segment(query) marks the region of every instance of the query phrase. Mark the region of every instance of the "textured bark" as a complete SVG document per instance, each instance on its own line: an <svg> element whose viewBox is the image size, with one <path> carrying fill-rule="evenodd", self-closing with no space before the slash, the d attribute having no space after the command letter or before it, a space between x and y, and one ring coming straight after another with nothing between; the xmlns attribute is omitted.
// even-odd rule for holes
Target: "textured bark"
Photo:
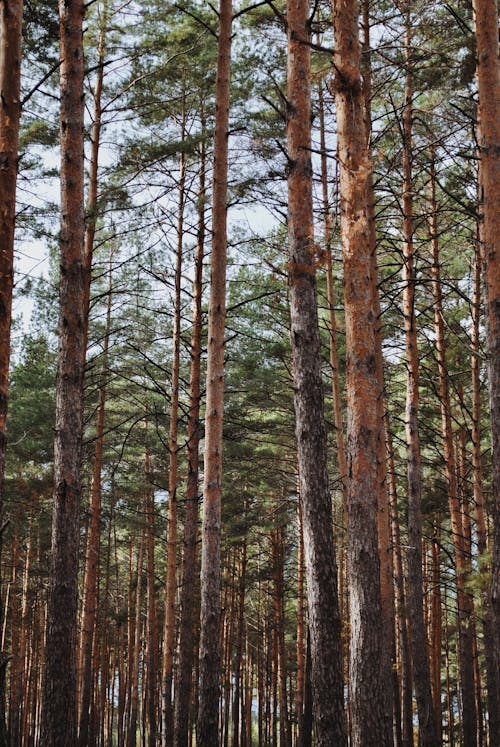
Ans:
<svg viewBox="0 0 500 747"><path fill-rule="evenodd" d="M462 707L462 730L464 743L473 745L477 728L477 718L474 691L472 625L471 627L472 607L471 595L465 589L467 562L464 545L464 538L458 490L457 471L457 463L454 449L446 354L440 273L435 171L433 159L431 165L431 205L430 226L432 250L432 267L436 344L439 378L439 392L445 464L447 481L447 489L457 580L458 626L460 687Z"/></svg>
<svg viewBox="0 0 500 747"><path fill-rule="evenodd" d="M288 237L291 332L297 448L303 519L305 560L311 646L315 736L317 747L346 744L341 652L341 634L337 587L337 572L334 553L331 506L326 463L326 432L324 418L316 287L316 248L314 243L312 197L310 67L310 29L308 23L309 3L305 0L287 0L288 37L287 112L288 191Z"/></svg>
<svg viewBox="0 0 500 747"><path fill-rule="evenodd" d="M92 697L93 657L98 607L98 588L101 534L101 478L103 455L107 376L107 364L111 319L112 280L110 259L108 294L105 331L103 346L103 358L99 396L90 505L90 520L87 535L87 547L84 582L84 594L80 656L81 680L79 738L80 747L87 747L89 743L89 720Z"/></svg>
<svg viewBox="0 0 500 747"><path fill-rule="evenodd" d="M199 674L199 701L197 731L197 747L213 747L218 741L218 715L220 668L220 550L222 471L222 438L224 379L224 333L226 304L225 289L227 254L227 177L229 118L230 62L232 18L232 0L220 0L216 96L216 120L215 124L211 278L208 326L207 378L203 506Z"/></svg>
<svg viewBox="0 0 500 747"><path fill-rule="evenodd" d="M185 103L183 100L182 109L181 136L181 150L179 168L179 183L175 283L171 393L169 439L168 511L167 544L167 562L165 596L165 607L162 669L163 673L163 733L165 747L172 747L174 738L172 695L173 669L175 638L175 602L177 590L177 504L178 458L179 383L181 332L181 290L185 189L185 155L183 147L185 136Z"/></svg>
<svg viewBox="0 0 500 747"><path fill-rule="evenodd" d="M48 600L41 739L45 747L73 747L77 740L76 727L76 662L77 596L79 534L79 514L81 495L80 472L82 434L84 335L84 279L83 244L84 240L83 75L84 68L82 28L85 7L82 0L60 0L61 104L61 230L60 239L61 255L60 278L59 352L56 388L56 410L54 472L54 499L52 533L52 553Z"/></svg>
<svg viewBox="0 0 500 747"><path fill-rule="evenodd" d="M0 115L0 527L3 522L5 457L7 444L6 424L8 403L11 324L14 265L14 243L18 147L21 110L20 93L23 0L3 0L0 4L0 88L1 92ZM7 737L5 719L5 701L0 688L0 744L4 744ZM5 674L8 661L0 653L2 684L5 680ZM3 619L2 577L0 561L0 619ZM0 560L2 549L2 536L0 532Z"/></svg>
<svg viewBox="0 0 500 747"><path fill-rule="evenodd" d="M18 148L21 108L20 93L23 2L19 0L3 0L0 5L0 87L1 93L0 118L0 512L3 507L3 483L6 442L6 427L12 302L15 216Z"/></svg>
<svg viewBox="0 0 500 747"><path fill-rule="evenodd" d="M344 291L346 326L349 488L348 534L350 539L348 554L351 635L350 654L350 705L352 742L354 746L373 744L383 747L392 744L392 691L388 669L380 586L372 580L381 578L378 542L378 520L380 481L380 455L385 447L380 403L382 389L378 294L375 271L372 193L372 164L366 136L365 108L360 71L360 53L357 3L352 0L339 0L333 4L335 43L335 90L340 168L341 222L344 268Z"/></svg>
<svg viewBox="0 0 500 747"><path fill-rule="evenodd" d="M199 419L201 386L200 381L202 321L202 285L205 236L205 146L203 141L200 152L200 178L198 202L198 224L195 272L193 283L193 308L191 342L191 362L189 392L188 437L188 474L186 496L187 505L184 532L184 547L181 594L181 612L179 638L178 677L176 692L174 720L174 747L187 747L188 738L189 716L195 631L195 606L197 583L198 496L199 490L199 454L200 424Z"/></svg>
<svg viewBox="0 0 500 747"><path fill-rule="evenodd" d="M492 628L494 636L496 679L498 684L500 668L500 73L498 61L499 50L498 37L498 7L495 0L474 0L475 23L478 60L477 71L479 102L481 180L483 192L484 238L483 255L486 268L487 297L490 421L492 445L493 538L491 602L492 606ZM500 740L499 709L500 695L497 690L497 697L493 740Z"/></svg>
<svg viewBox="0 0 500 747"><path fill-rule="evenodd" d="M419 726L422 742L429 747L436 747L439 742L432 697L431 682L424 616L422 565L422 472L419 427L419 357L415 303L416 272L415 267L412 164L413 74L410 3L407 3L405 18L406 35L405 42L405 100L403 112L403 139L402 160L403 182L403 307L406 348L407 387L406 408L407 481L408 489L408 603L413 659L413 671Z"/></svg>

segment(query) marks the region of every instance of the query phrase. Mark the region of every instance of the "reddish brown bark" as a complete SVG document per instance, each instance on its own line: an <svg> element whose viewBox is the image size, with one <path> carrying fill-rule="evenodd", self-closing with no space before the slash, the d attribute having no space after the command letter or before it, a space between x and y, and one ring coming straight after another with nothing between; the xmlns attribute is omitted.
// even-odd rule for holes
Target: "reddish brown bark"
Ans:
<svg viewBox="0 0 500 747"><path fill-rule="evenodd" d="M203 506L200 634L199 675L199 700L197 734L197 747L212 747L218 741L218 716L220 665L220 541L222 474L222 438L224 379L224 336L226 301L225 286L227 258L227 180L229 117L231 32L232 26L232 0L220 0L216 96L217 105L214 144L214 163L211 280L208 327L207 380Z"/></svg>
<svg viewBox="0 0 500 747"><path fill-rule="evenodd" d="M7 445L6 423L7 417L11 338L12 297L14 274L14 241L16 206L17 163L21 109L20 92L23 0L4 0L0 4L0 89L1 93L0 112L0 528L3 523L5 458ZM0 685L0 740L6 741L4 684L7 661L0 653L1 672ZM3 620L2 574L0 562L0 620ZM0 560L2 551L2 528L0 534Z"/></svg>
<svg viewBox="0 0 500 747"><path fill-rule="evenodd" d="M1 92L0 115L0 520L3 514L3 486L6 443L6 426L9 373L13 277L17 168L19 133L21 111L20 92L23 1L19 0L3 0L0 4L0 88Z"/></svg>
<svg viewBox="0 0 500 747"><path fill-rule="evenodd" d="M474 0L477 53L478 57L477 72L479 103L481 177L484 221L484 239L483 254L486 270L486 296L488 327L487 333L489 365L490 421L492 441L492 457L493 469L492 482L493 504L493 540L491 596L497 683L500 669L500 73L498 61L499 50L498 35L498 7L495 0ZM500 740L499 709L500 697L497 690L495 721L496 733L493 739Z"/></svg>
<svg viewBox="0 0 500 747"><path fill-rule="evenodd" d="M42 740L46 747L73 747L76 742L76 653L79 514L81 496L80 473L82 430L84 337L84 270L83 244L84 240L83 75L84 69L82 28L85 6L82 0L60 0L61 104L61 231L59 350L57 382L54 469L54 500L52 534L52 553L48 602L42 720Z"/></svg>
<svg viewBox="0 0 500 747"><path fill-rule="evenodd" d="M335 43L335 92L340 168L341 222L344 268L344 294L346 323L349 486L348 534L349 538L348 564L350 593L351 640L350 649L350 708L353 746L377 743L381 747L392 744L392 689L388 670L380 585L372 582L380 577L380 562L378 542L378 518L380 482L380 455L385 447L380 399L382 391L378 293L375 268L372 193L372 165L367 139L366 113L360 71L360 53L357 3L352 0L339 0L333 4Z"/></svg>
<svg viewBox="0 0 500 747"><path fill-rule="evenodd" d="M291 331L297 450L303 518L305 559L311 647L315 735L317 747L346 743L341 650L341 634L337 587L337 574L333 542L331 500L328 483L326 452L326 432L324 419L320 347L317 310L316 275L316 248L314 242L312 198L310 59L310 29L308 21L309 3L305 0L287 0L288 51L287 92L288 214L288 240Z"/></svg>

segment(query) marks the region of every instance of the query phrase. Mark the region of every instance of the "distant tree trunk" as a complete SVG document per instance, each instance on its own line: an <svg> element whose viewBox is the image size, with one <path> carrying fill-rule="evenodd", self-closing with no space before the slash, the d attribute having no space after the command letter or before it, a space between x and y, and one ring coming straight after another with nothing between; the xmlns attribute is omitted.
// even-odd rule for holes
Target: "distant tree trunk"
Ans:
<svg viewBox="0 0 500 747"><path fill-rule="evenodd" d="M437 517L434 528L434 534L432 544L432 584L431 607L431 679L435 720L438 733L439 745L442 741L442 722L441 699L441 659L442 637L441 592L440 565L440 533L439 517Z"/></svg>
<svg viewBox="0 0 500 747"><path fill-rule="evenodd" d="M103 349L103 358L99 391L99 402L97 418L93 470L90 503L90 520L87 535L87 550L85 566L81 643L81 701L79 735L80 747L89 747L89 719L92 700L92 666L98 608L98 588L100 553L101 515L101 478L103 455L107 376L108 356L111 320L112 281L111 260L110 256L108 296Z"/></svg>
<svg viewBox="0 0 500 747"><path fill-rule="evenodd" d="M129 645L128 675L129 689L129 699L128 718L126 726L126 743L127 747L136 747L137 741L137 726L139 707L139 688L140 652L142 627L141 622L142 600L142 580L144 549L144 538L143 533L141 533L137 555L137 568L134 613L134 617L132 619L132 607L128 608L134 633L133 638Z"/></svg>
<svg viewBox="0 0 500 747"><path fill-rule="evenodd" d="M382 392L378 294L374 255L375 251L372 217L372 167L366 132L365 108L360 71L360 53L357 3L353 0L339 0L333 3L335 43L335 91L340 168L341 220L344 266L344 291L346 324L349 486L348 534L349 538L348 560L351 632L350 655L350 707L353 747L375 743L380 747L392 746L392 691L386 646L391 644L384 637L380 584L373 581L380 578L380 563L378 541L378 519L380 480L379 463L384 441L384 430L380 412L380 399Z"/></svg>
<svg viewBox="0 0 500 747"><path fill-rule="evenodd" d="M274 587L273 592L274 624L279 666L279 707L280 747L291 747L291 736L288 709L286 678L287 667L285 639L285 627L286 623L284 601L284 550L283 546L284 538L283 528L281 527L272 532L271 539L272 544L273 574Z"/></svg>
<svg viewBox="0 0 500 747"><path fill-rule="evenodd" d="M147 704L146 713L148 725L148 747L154 747L157 743L157 723L156 706L157 702L158 648L158 631L155 592L155 502L153 486L147 486L146 489L144 510L146 517L147 574ZM146 450L145 471L147 479L150 472L150 454Z"/></svg>
<svg viewBox="0 0 500 747"><path fill-rule="evenodd" d="M340 619L337 588L337 572L333 543L331 504L326 463L326 432L324 419L316 288L316 248L314 243L312 197L310 68L310 29L308 21L309 3L305 0L287 0L288 39L287 112L288 190L288 234L291 334L297 445L304 534L305 559L311 645L314 721L317 747L347 744L344 708Z"/></svg>
<svg viewBox="0 0 500 747"><path fill-rule="evenodd" d="M402 747L413 747L413 715L411 659L409 629L401 547L400 527L398 513L398 505L392 436L388 417L387 416L386 429L387 449L389 464L388 473L389 483L388 488L389 492L391 516L391 532L394 557L395 591L397 610L396 620L399 642L399 651L401 699L401 741Z"/></svg>
<svg viewBox="0 0 500 747"><path fill-rule="evenodd" d="M104 69L108 20L107 10L108 6L108 0L103 0L103 7L100 19L100 31L99 35L97 73L93 94L94 109L91 136L91 143L85 235L84 246L85 286L84 291L85 295L84 304L85 315L84 320L84 340L83 353L86 358L88 338L89 312L92 264L94 249L94 243L98 214L99 157L102 123L102 98L104 79Z"/></svg>
<svg viewBox="0 0 500 747"><path fill-rule="evenodd" d="M238 586L237 603L234 608L234 613L237 618L236 646L234 653L234 663L232 668L232 677L234 685L233 694L232 731L232 747L240 747L240 716L241 708L240 697L242 678L242 663L243 651L244 629L245 622L244 618L245 606L247 550L246 541L244 539L241 551L241 558L239 563L236 563L237 573Z"/></svg>
<svg viewBox="0 0 500 747"><path fill-rule="evenodd" d="M483 190L484 238L483 256L486 268L487 302L490 412L490 423L492 439L493 543L491 596L497 683L500 669L500 72L498 62L499 47L498 40L498 7L495 0L474 0L475 23L478 60L477 71L479 103L481 178ZM494 733L490 737L495 741L500 741L500 695L497 688L497 696L493 716Z"/></svg>
<svg viewBox="0 0 500 747"><path fill-rule="evenodd" d="M226 301L225 290L227 255L227 177L229 122L230 68L232 16L232 0L220 0L216 96L217 105L215 126L211 277L208 328L207 379L205 438L204 492L204 506L202 534L201 597L199 672L199 700L197 734L197 747L214 747L218 742L220 670L220 545L222 470L222 438L224 379L224 336Z"/></svg>
<svg viewBox="0 0 500 747"><path fill-rule="evenodd" d="M44 747L72 747L77 743L76 667L77 596L79 533L79 514L81 495L80 472L82 435L84 335L84 297L85 275L83 251L84 234L83 81L84 64L82 27L85 8L84 0L60 0L61 75L61 233L59 351L57 382L54 469L54 500L52 534L52 554L48 601L41 737Z"/></svg>
<svg viewBox="0 0 500 747"><path fill-rule="evenodd" d="M184 530L184 545L181 592L181 613L179 638L178 671L174 718L174 747L187 747L188 739L189 716L195 631L195 605L197 584L197 553L199 482L200 400L201 382L202 292L203 262L205 247L205 204L206 194L205 179L206 157L204 140L202 140L200 154L200 177L198 200L198 226L193 287L193 306L191 344L191 357L187 446L188 450L188 474L186 496L186 514Z"/></svg>
<svg viewBox="0 0 500 747"><path fill-rule="evenodd" d="M408 487L408 603L413 659L413 674L421 739L429 747L437 747L439 741L432 698L431 682L425 625L422 568L422 515L421 511L422 481L419 424L419 356L415 307L416 272L415 266L412 163L413 159L412 136L413 112L413 72L410 1L406 3L405 14L406 37L405 42L405 102L403 112L403 138L402 159L403 181L403 310L406 341L407 386L406 407L407 481Z"/></svg>
<svg viewBox="0 0 500 747"><path fill-rule="evenodd" d="M472 446L473 492L478 555L484 557L487 550L487 532L484 508L481 445L481 403L480 380L481 365L480 348L481 286L481 235L485 226L478 224L478 233L476 245L474 267L474 290L472 308L472 320L471 343L472 348L471 363L472 393L472 421L471 428ZM483 590L481 594L482 620L487 689L488 719L488 728L490 744L500 743L500 717L498 671L495 666L494 635L492 616L492 610L488 593Z"/></svg>
<svg viewBox="0 0 500 747"><path fill-rule="evenodd" d="M297 732L296 747L303 747L303 732L306 658L305 655L306 639L305 611L304 606L305 588L304 548L302 518L302 513L300 495L298 495L297 507L298 537L297 570L297 619L296 652L297 673L296 680L296 712Z"/></svg>
<svg viewBox="0 0 500 747"><path fill-rule="evenodd" d="M177 494L178 472L178 434L179 402L181 328L181 302L182 258L184 235L185 177L185 158L184 147L186 119L184 98L182 105L181 136L181 147L179 173L176 258L173 339L169 441L168 511L167 544L167 560L163 652L163 716L164 744L168 747L172 747L174 738L172 696L173 672L175 637L175 602L177 590Z"/></svg>
<svg viewBox="0 0 500 747"><path fill-rule="evenodd" d="M14 274L14 243L19 132L21 111L20 92L23 0L3 0L0 4L0 87L1 93L0 118L0 621L3 617L1 559L3 526L5 457L7 444L6 425L8 403L12 297ZM8 659L0 652L0 745L5 745L7 739L5 717L4 683Z"/></svg>
<svg viewBox="0 0 500 747"><path fill-rule="evenodd" d="M430 226L432 250L432 268L436 342L439 376L439 387L444 453L447 481L447 488L457 580L458 624L460 687L462 707L462 727L464 744L473 744L476 736L477 720L474 692L472 629L471 625L472 615L471 596L465 589L467 562L464 547L464 539L458 491L457 472L457 464L454 450L446 354L440 274L435 170L433 157L431 163L431 205Z"/></svg>

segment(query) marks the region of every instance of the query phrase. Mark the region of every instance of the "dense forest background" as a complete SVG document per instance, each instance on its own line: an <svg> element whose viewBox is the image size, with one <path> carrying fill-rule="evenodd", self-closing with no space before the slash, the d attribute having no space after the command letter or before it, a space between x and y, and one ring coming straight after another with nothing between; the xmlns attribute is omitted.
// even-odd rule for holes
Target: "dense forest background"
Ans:
<svg viewBox="0 0 500 747"><path fill-rule="evenodd" d="M338 124L341 98L350 73L340 73L338 29L347 10L339 3L238 2L232 7L219 621L210 641L200 627L201 509L206 403L214 378L206 377L212 245L223 228L214 194L223 3L99 0L86 4L84 23L85 223L81 246L90 270L76 532L77 632L69 639L74 653L74 712L51 739L42 723L47 701L62 708L51 685L49 627L66 609L47 601L55 568L52 566L55 437L61 428L61 332L58 333L60 265L60 29L56 5L45 0L24 0L11 351L0 345L1 366L9 365L7 439L1 496L0 659L0 744L86 745L500 745L499 678L495 618L490 610L495 485L487 362L498 370L499 358L489 353L474 11L468 1L362 0L359 10L365 140L373 164L372 192L380 313L374 322L383 354L383 387L379 393L378 491L371 526L365 526L379 549L374 567L361 529L350 522L353 438L345 435L352 408L371 409L346 379L348 321L343 289L355 282L345 259L341 171L345 160ZM287 99L287 48L299 38L290 29L297 5L309 15L311 165L314 245L308 259L316 279L339 656L347 727L337 743L321 735L315 631L312 642L308 534L303 529L296 348L291 349L295 275L290 257L291 99ZM370 584L380 590L372 624L382 625L380 657L359 665L352 549L359 541ZM195 740L207 640L218 652L216 686L217 741ZM23 3L2 1L2 82L8 66L9 19ZM364 676L372 690L381 687L383 713L353 694ZM8 385L2 384L2 451ZM364 710L369 738L356 725ZM6 223L1 226L2 252L7 251Z"/></svg>

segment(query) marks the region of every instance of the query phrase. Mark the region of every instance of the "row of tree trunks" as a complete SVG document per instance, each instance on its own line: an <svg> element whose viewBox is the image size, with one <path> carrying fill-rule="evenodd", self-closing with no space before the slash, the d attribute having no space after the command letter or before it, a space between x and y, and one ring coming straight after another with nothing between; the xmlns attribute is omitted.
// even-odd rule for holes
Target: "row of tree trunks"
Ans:
<svg viewBox="0 0 500 747"><path fill-rule="evenodd" d="M320 348L317 308L316 275L317 254L314 240L312 194L311 135L310 45L309 3L305 0L287 0L288 63L287 68L287 147L288 169L288 238L291 338L298 465L303 526L312 668L314 727L317 747L347 744L344 708L340 619L337 586L337 572L333 543L331 498L328 485L325 424L324 419Z"/></svg>

